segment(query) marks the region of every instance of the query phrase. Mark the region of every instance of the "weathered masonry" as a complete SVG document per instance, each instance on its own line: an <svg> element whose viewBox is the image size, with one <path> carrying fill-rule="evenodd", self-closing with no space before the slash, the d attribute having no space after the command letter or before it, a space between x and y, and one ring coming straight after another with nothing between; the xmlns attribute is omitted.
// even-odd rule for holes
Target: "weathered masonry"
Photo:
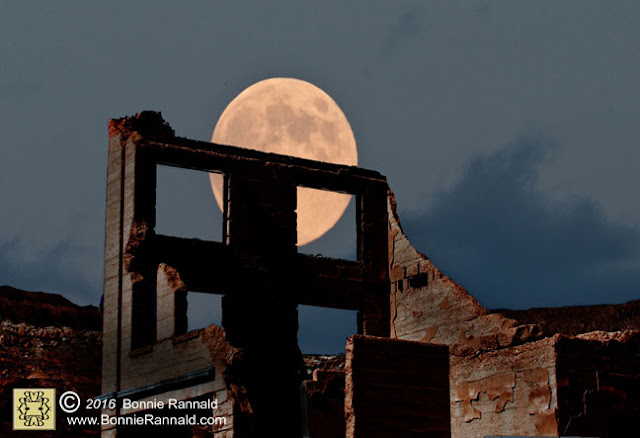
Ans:
<svg viewBox="0 0 640 438"><path fill-rule="evenodd" d="M218 400L218 407L207 415L225 419L212 425L174 427L173 436L356 438L398 437L575 436L627 437L635 430L640 408L640 301L620 305L491 312L411 245L401 226L393 194L378 172L178 138L157 113L143 112L139 116L110 121L107 197L102 396L142 401L175 399L189 401ZM156 166L167 165L224 174L222 237L220 243L160 235L155 232ZM357 262L299 254L296 245L296 193L299 186L352 194L356 196ZM358 311L358 334L348 338L345 355L320 359L303 356L297 345L298 304ZM222 294L222 325L188 332L187 297L190 292ZM103 437L140 435L141 428L104 426ZM163 411L141 407L103 412L121 418Z"/></svg>
<svg viewBox="0 0 640 438"><path fill-rule="evenodd" d="M176 427L175 436L302 437L308 420L320 416L303 402L302 383L307 377L303 359L297 344L298 304L357 310L359 335L350 339L344 376L344 410L329 419L348 437L413 436L416 431L444 437L450 435L447 347L390 339L389 226L386 179L378 172L179 138L157 113L144 112L135 117L113 120L109 124L103 337L102 396L144 401L161 399L198 400L217 399L221 405L213 414L226 419L212 428ZM160 235L155 232L156 166L167 165L224 174L222 243ZM296 244L296 189L300 186L356 195L357 262L298 254ZM188 291L222 294L223 330L213 327L187 333L186 304ZM408 416L401 410L385 417L385 400L402 398L402 375L409 357L414 357L415 388L420 388ZM104 426L103 436L127 436L138 431L124 427ZM140 413L118 408L103 413L119 417ZM431 415L421 418L421 402ZM320 374L314 372L314 381L319 384ZM368 387L379 388L371 394Z"/></svg>
<svg viewBox="0 0 640 438"><path fill-rule="evenodd" d="M640 410L640 300L626 304L492 312L482 307L474 297L448 277L427 258L413 247L401 227L393 195L389 194L389 228L392 337L434 344L449 346L451 434L455 438L482 438L487 436L594 436L611 438L637 435L637 426Z"/></svg>

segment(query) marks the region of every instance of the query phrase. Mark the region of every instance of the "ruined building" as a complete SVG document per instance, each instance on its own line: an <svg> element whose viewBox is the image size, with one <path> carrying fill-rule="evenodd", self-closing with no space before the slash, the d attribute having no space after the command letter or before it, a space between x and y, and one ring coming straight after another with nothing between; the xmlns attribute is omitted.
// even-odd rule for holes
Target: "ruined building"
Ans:
<svg viewBox="0 0 640 438"><path fill-rule="evenodd" d="M625 304L490 312L410 245L401 228L394 197L378 172L178 138L157 113L146 112L134 117L110 121L109 137L104 314L93 307L80 308L59 296L0 287L0 436L31 436L29 432L11 431L11 394L13 388L56 388L58 394L71 389L85 400L101 393L100 400L132 400L137 406L103 405L111 419L128 419L148 413L167 416L168 411L152 407L152 401L216 402L214 407L182 409L179 414L197 414L217 421L209 425L161 426L70 426L57 410L57 430L36 433L40 436L136 436L162 427L178 437L394 437L575 436L636 437L640 408L640 300ZM225 176L223 242L211 242L160 235L155 232L156 166L160 164L219 172ZM298 185L353 194L357 200L357 262L299 254L296 248L296 189ZM358 333L346 340L345 355L304 357L297 346L298 303L358 311ZM188 332L187 296L191 291L223 295L223 327L212 326ZM82 409L76 415L98 414Z"/></svg>
<svg viewBox="0 0 640 438"><path fill-rule="evenodd" d="M138 116L110 121L107 203L102 385L103 398L206 400L215 399L220 403L214 413L226 420L210 427L177 427L176 436L256 437L261 436L300 437L480 437L490 435L560 436L573 435L610 437L626 435L640 415L640 338L638 329L638 303L611 307L600 332L581 317L606 309L578 309L564 316L550 311L491 313L411 246L401 227L394 198L383 176L373 171L179 138L157 113L145 112ZM224 174L223 242L219 243L155 234L156 166L160 164ZM296 252L296 189L298 185L356 195L357 261L313 257ZM297 345L298 304L358 310L358 334L348 339L345 356L312 362L303 358ZM223 326L187 332L186 297L190 290L222 295ZM130 427L104 426L103 436L129 436ZM115 417L133 416L145 410L115 408L104 412Z"/></svg>
<svg viewBox="0 0 640 438"><path fill-rule="evenodd" d="M220 403L215 415L224 415L226 422L214 425L218 436L251 437L265 436L302 437L306 428L322 428L333 422L340 435L354 437L411 436L419 431L434 436L449 437L448 351L445 347L390 338L389 225L387 210L388 185L378 172L178 138L156 113L145 112L136 117L111 121L108 165L102 384L103 397L121 399L215 399ZM163 164L224 174L224 241L220 243L155 234L156 166ZM298 186L349 193L357 196L357 262L299 255L296 245L296 192ZM297 344L298 304L357 310L360 336L350 338L343 371L319 369L308 383L317 393L306 408L303 381L308 380L306 365ZM189 291L222 294L222 329L186 332L186 296ZM103 436L127 436L131 428L106 426ZM327 394L323 403L319 401L331 380L340 381L339 396ZM105 413L118 417L136 414L135 410L118 407ZM176 428L175 435L190 436L197 432L192 427ZM322 409L334 402L344 410Z"/></svg>
<svg viewBox="0 0 640 438"><path fill-rule="evenodd" d="M29 432L11 431L11 394L14 387L74 390L85 400L101 392L101 399L217 401L216 409L204 409L207 417L226 420L208 426L194 425L172 427L172 436L261 437L392 437L575 436L636 437L640 408L640 300L628 304L490 312L412 247L401 228L393 196L383 176L375 172L178 138L156 113L110 122L104 313L92 307L81 308L58 296L0 287L0 436L31 436ZM224 241L218 243L155 234L155 167L159 164L216 171L226 175ZM357 196L358 261L346 261L298 254L295 245L295 187L299 185L351 193ZM358 310L360 334L349 338L343 356L303 358L297 346L298 303ZM223 326L187 331L186 298L190 291L223 294ZM70 427L57 410L57 431L38 432L36 436L140 436L139 426ZM150 412L168 412L146 407L108 409L104 412L120 419Z"/></svg>

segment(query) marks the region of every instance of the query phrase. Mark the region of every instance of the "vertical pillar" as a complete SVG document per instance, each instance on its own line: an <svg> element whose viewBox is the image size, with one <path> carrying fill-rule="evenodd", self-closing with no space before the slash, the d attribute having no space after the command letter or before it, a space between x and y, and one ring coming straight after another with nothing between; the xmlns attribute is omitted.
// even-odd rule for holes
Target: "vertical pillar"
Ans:
<svg viewBox="0 0 640 438"><path fill-rule="evenodd" d="M388 235L387 188L385 184L370 184L358 198L357 212L359 224L358 231L358 260L366 266L370 276L367 280L371 283L366 295L364 306L360 311L359 320L360 330L363 334L382 337L390 337L390 314L388 264Z"/></svg>
<svg viewBox="0 0 640 438"><path fill-rule="evenodd" d="M123 134L118 128L116 121L111 121L109 127L109 147L108 154L105 233L105 260L104 283L103 312L103 338L102 393L110 393L118 391L119 373L118 361L120 354L120 325L121 289L123 242L122 233L123 173L124 161Z"/></svg>
<svg viewBox="0 0 640 438"><path fill-rule="evenodd" d="M243 349L243 357L233 365L233 373L245 389L251 410L234 414L234 432L236 437L279 436L289 438L301 438L300 411L300 374L302 359L297 343L298 315L293 286L289 279L296 252L296 188L293 184L276 180L269 174L253 175L231 173L229 177L229 200L228 217L229 245L242 262L243 278L238 278L235 293L223 297L223 323L229 343Z"/></svg>
<svg viewBox="0 0 640 438"><path fill-rule="evenodd" d="M173 131L166 125L158 113L144 112L134 117L109 121L109 145L107 179L107 199L105 225L105 280L104 287L102 393L106 394L121 391L126 375L126 357L136 342L132 342L132 332L137 330L143 343L153 342L155 338L155 287L156 266L131 266L132 255L140 245L153 234L155 225L155 196L156 180L155 163L148 157L144 157L137 146L144 135L155 137L173 135ZM132 310L137 300L142 305ZM116 432L104 430L105 435ZM113 410L105 414L114 415Z"/></svg>
<svg viewBox="0 0 640 438"><path fill-rule="evenodd" d="M133 349L137 349L155 343L156 333L155 315L156 311L156 295L155 288L157 269L150 260L133 265L135 254L154 233L155 224L156 186L156 165L147 152L138 147L141 136L138 130L153 130L154 121L159 125L163 120L146 120L150 117L142 113L137 118L123 119L122 135L127 141L123 144L124 152L122 199L122 233L123 259L122 278L121 325L122 353L127 354Z"/></svg>

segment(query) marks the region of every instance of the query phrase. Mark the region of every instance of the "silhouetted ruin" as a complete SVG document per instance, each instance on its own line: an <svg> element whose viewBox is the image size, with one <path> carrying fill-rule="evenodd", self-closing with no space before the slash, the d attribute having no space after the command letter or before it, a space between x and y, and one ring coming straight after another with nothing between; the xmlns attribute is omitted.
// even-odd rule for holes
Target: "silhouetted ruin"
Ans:
<svg viewBox="0 0 640 438"><path fill-rule="evenodd" d="M377 406L371 406L373 393L357 397L369 379L381 379L367 370L384 365L380 372L389 373L389 383L405 369L401 361L376 360L375 344L399 357L409 357L407 351L423 352L425 370L431 368L443 377L437 382L429 375L429 387L441 386L442 402L446 403L448 363L446 349L437 346L390 340L387 190L386 179L374 171L177 138L157 113L145 112L136 117L110 121L110 135L107 198L103 364L103 393L115 398L167 397L171 394L187 398L210 396L227 401L224 412L229 420L219 432L239 437L265 436L265 430L277 430L277 437L301 437L304 432L303 415L313 417L313 413L301 412L303 380L308 380L303 358L297 344L298 304L358 310L358 332L367 338L352 337L345 367L345 392L346 428L350 436L388 436L402 424L411 429L412 421L401 416L386 418L372 413L389 406L381 394ZM219 243L165 236L155 234L155 178L157 165L169 165L224 174L223 242ZM296 244L296 191L299 186L354 194L357 199L357 262L298 254ZM186 291L222 294L222 324L225 334L206 340L200 332L186 333ZM432 427L442 436L449 435L449 411L444 408ZM415 417L416 427L429 428L421 418ZM104 436L115 434L117 429L107 429ZM116 410L108 414L123 415L129 413ZM374 340L373 336L387 338L384 342ZM425 408L433 402L424 400Z"/></svg>
<svg viewBox="0 0 640 438"><path fill-rule="evenodd" d="M144 112L136 116L110 121L109 131L101 399L215 401L219 404L207 414L226 419L211 426L173 426L171 436L358 438L395 437L574 436L627 437L636 429L640 408L640 301L620 305L489 311L411 245L401 227L394 196L382 175L373 171L179 138L157 112ZM221 243L167 236L155 233L156 166L167 165L224 174L224 205ZM296 245L296 189L300 186L352 194L356 196L357 262L299 254ZM2 297L2 339L18 344L51 336L43 331L70 330L68 339L92 339L99 344L100 336L80 312L61 302L50 306L39 316L53 326L37 331L17 291ZM303 356L297 344L298 304L358 311L358 333L348 338L344 355ZM222 324L188 332L187 297L190 292L222 294ZM59 372L75 375L77 391L92 395L98 370L70 365ZM102 410L114 419L159 411L143 404ZM102 437L139 436L145 427L103 425ZM0 351L0 359L11 368L27 347ZM95 358L78 342L77 363ZM19 369L23 385L44 377ZM80 321L76 329L59 329L70 318ZM3 378L2 407L12 380Z"/></svg>

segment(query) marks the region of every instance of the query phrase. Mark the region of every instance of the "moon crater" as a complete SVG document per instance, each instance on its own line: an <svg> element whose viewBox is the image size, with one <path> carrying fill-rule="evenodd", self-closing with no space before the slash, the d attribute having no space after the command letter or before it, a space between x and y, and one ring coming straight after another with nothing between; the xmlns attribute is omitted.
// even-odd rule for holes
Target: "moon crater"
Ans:
<svg viewBox="0 0 640 438"><path fill-rule="evenodd" d="M254 84L246 89L230 102L218 120L211 141L217 143L230 145L310 159L348 165L357 165L357 150L354 136L348 121L335 101L321 89L307 82L291 78L272 78ZM298 245L303 245L319 238L337 223L348 205L351 195L298 187L297 223ZM222 175L211 173L210 177L212 189L218 204L222 209Z"/></svg>

